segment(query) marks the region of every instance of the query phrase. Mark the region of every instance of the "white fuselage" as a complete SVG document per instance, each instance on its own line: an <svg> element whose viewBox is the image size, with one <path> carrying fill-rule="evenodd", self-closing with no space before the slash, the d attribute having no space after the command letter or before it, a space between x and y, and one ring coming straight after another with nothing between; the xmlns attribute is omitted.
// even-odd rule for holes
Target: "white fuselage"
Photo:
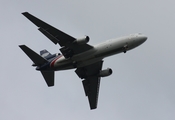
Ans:
<svg viewBox="0 0 175 120"><path fill-rule="evenodd" d="M125 52L134 48L140 45L144 42L146 41L147 37L142 34L138 33L139 34L134 34L127 36L122 37L114 39L107 40L107 41L94 46L93 48L87 51L80 54L75 55L71 58L67 59L63 56L62 55L59 59L57 58L53 64L52 69L57 70L63 70L70 69L78 67L83 67L99 61L106 57L123 52L125 53Z"/></svg>

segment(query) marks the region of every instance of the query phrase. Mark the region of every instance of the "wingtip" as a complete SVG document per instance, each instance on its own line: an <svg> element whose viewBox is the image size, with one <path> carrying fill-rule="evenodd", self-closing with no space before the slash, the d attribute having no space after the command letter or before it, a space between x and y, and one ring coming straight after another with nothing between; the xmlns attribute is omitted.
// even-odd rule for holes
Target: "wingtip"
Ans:
<svg viewBox="0 0 175 120"><path fill-rule="evenodd" d="M92 107L94 108L90 108L90 110L94 110L98 107Z"/></svg>
<svg viewBox="0 0 175 120"><path fill-rule="evenodd" d="M19 45L20 48L24 47L26 45Z"/></svg>
<svg viewBox="0 0 175 120"><path fill-rule="evenodd" d="M30 14L27 12L22 12L21 14L25 15L26 14Z"/></svg>

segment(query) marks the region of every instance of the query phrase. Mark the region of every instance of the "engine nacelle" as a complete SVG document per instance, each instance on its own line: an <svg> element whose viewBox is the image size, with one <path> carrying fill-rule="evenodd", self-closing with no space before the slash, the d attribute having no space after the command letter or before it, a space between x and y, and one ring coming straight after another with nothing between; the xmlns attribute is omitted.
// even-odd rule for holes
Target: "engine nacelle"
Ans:
<svg viewBox="0 0 175 120"><path fill-rule="evenodd" d="M76 39L74 42L75 43L80 44L84 44L88 43L90 38L88 36L84 36L86 37Z"/></svg>
<svg viewBox="0 0 175 120"><path fill-rule="evenodd" d="M101 70L99 74L100 77L106 77L112 74L112 69L108 68L107 69Z"/></svg>

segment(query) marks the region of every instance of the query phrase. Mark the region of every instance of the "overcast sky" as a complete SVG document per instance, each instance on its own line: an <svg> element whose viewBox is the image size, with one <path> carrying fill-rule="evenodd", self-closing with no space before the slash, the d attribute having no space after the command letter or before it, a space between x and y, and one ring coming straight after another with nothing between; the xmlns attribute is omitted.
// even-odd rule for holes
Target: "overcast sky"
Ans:
<svg viewBox="0 0 175 120"><path fill-rule="evenodd" d="M175 15L174 0L149 0L145 1L135 0L108 0L104 1L98 0L61 0L51 0L47 1L37 0L37 2L33 0L17 0L13 2L2 0L0 2L0 41L1 39L0 50L1 57L0 70L0 120L175 120L175 61ZM124 54L119 54L111 57L105 58L103 69L109 67L113 69L113 75L101 79L101 83L98 106L97 110L90 110L88 100L85 96L81 81L73 70L55 72L55 87L48 88L41 74L31 66L32 62L17 45L25 44L37 52L45 48L52 53L60 52L59 45L55 45L36 29L38 28L20 13L27 11L48 23L74 37L81 37L85 35L89 35L90 39L89 44L93 45L105 41L105 40L135 33L142 33L148 36L148 40L140 46Z"/></svg>

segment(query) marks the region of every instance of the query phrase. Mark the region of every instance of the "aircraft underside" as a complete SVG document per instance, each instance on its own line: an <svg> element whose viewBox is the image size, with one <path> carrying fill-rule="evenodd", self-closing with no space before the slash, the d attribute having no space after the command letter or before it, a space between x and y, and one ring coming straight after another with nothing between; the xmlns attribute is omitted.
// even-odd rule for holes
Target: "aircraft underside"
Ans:
<svg viewBox="0 0 175 120"><path fill-rule="evenodd" d="M103 58L120 53L125 53L130 50L140 45L148 38L144 35L139 33L114 39L109 40L94 46L88 44L90 38L87 36L80 38L75 38L69 35L50 25L41 20L27 12L21 13L37 26L39 31L44 34L47 38L55 44L60 44L60 50L62 54L52 54L45 50L40 51L40 55L35 52L31 49L25 45L21 45L19 46L33 62L32 66L36 67L36 70L40 70L46 82L49 87L54 86L54 77L55 71L71 69L75 69L75 73L82 79L83 89L84 87L85 94L88 98L90 107L91 110L97 108L98 97L101 77L106 77L112 74L112 68L102 69L103 63Z"/></svg>

